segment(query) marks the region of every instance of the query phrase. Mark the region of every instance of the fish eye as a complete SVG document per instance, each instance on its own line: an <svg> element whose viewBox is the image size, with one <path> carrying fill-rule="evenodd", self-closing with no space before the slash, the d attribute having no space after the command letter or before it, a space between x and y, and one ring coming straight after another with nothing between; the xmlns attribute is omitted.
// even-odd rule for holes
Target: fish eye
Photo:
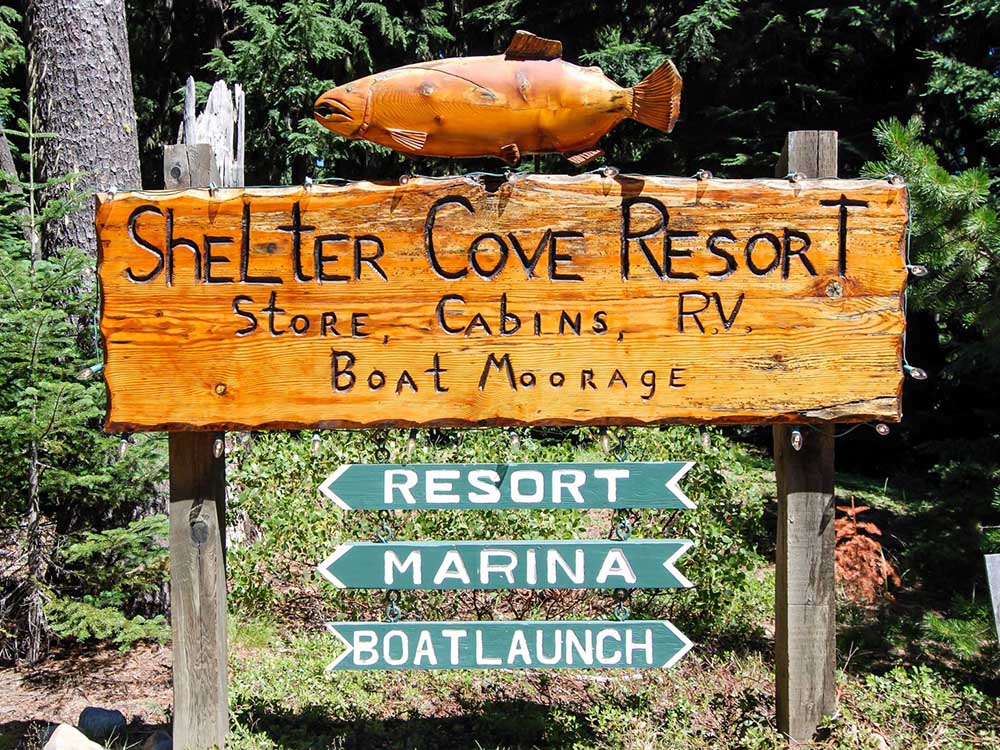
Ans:
<svg viewBox="0 0 1000 750"><path fill-rule="evenodd" d="M352 91L352 87L351 85L347 85L345 89L346 93L351 93Z"/></svg>

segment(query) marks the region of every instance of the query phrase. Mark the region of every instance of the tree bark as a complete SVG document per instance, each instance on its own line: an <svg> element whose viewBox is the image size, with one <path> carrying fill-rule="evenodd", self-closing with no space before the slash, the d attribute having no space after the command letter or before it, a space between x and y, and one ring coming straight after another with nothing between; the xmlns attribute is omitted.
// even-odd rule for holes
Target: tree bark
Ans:
<svg viewBox="0 0 1000 750"><path fill-rule="evenodd" d="M39 151L40 179L45 180L73 173L78 175L73 181L48 191L48 201L84 191L140 188L139 158L124 0L27 0L26 9L30 94L34 99L35 129L56 136L42 141ZM45 226L43 245L46 256L71 245L96 255L93 201L84 199L80 210Z"/></svg>

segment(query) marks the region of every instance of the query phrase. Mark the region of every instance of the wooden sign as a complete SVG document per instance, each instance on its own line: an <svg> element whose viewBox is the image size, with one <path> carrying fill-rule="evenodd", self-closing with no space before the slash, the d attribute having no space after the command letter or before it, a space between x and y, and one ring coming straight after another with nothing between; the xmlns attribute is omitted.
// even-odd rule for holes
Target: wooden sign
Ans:
<svg viewBox="0 0 1000 750"><path fill-rule="evenodd" d="M558 508L569 509L607 508L662 508L687 509L695 507L679 487L679 480L694 466L693 462L622 462L612 463L438 464L346 464L339 467L320 485L320 492L343 510L389 510Z"/></svg>
<svg viewBox="0 0 1000 750"><path fill-rule="evenodd" d="M99 196L97 213L110 430L150 430L588 423L897 421L900 416L906 193L903 186L872 180L707 180L590 174L578 176L513 176L492 192L474 178L413 179L404 184L359 183L338 187L127 193Z"/></svg>
<svg viewBox="0 0 1000 750"><path fill-rule="evenodd" d="M692 647L692 643L668 621L573 621L517 622L487 621L483 622L430 622L400 623L330 622L327 627L345 648L327 670L503 669L508 668L552 669L625 668L660 668L672 666Z"/></svg>
<svg viewBox="0 0 1000 750"><path fill-rule="evenodd" d="M319 566L320 573L337 588L458 590L465 589L495 590L502 589L596 589L685 588L693 585L673 565L694 544L687 539L668 540L602 541L512 541L343 543Z"/></svg>

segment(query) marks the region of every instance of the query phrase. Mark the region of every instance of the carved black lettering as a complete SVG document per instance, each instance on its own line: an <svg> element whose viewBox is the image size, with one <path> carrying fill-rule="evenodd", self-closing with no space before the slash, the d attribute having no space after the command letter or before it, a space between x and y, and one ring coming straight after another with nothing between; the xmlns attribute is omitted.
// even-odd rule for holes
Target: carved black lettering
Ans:
<svg viewBox="0 0 1000 750"><path fill-rule="evenodd" d="M804 232L785 228L783 232L782 279L788 279L790 270L790 260L793 256L799 259L810 276L816 276L817 272L806 254L811 245L811 240L808 234ZM798 240L799 244L797 248L793 248L793 240Z"/></svg>
<svg viewBox="0 0 1000 750"><path fill-rule="evenodd" d="M630 251L629 244L632 240L637 242L647 262L659 278L664 279L664 271L647 244L645 240L656 236L665 229L669 221L669 215L663 203L656 199L645 197L631 197L623 200L622 205L620 268L623 280L628 280L630 271ZM658 218L653 226L643 230L632 230L632 207L642 205L651 207L658 214Z"/></svg>
<svg viewBox="0 0 1000 750"><path fill-rule="evenodd" d="M645 370L640 377L640 383L648 389L646 393L641 395L642 400L650 400L654 396L656 388L656 372L653 370Z"/></svg>
<svg viewBox="0 0 1000 750"><path fill-rule="evenodd" d="M750 271L756 276L764 276L774 271L780 262L782 250L780 241L774 234L765 232L753 235L747 242L745 248L745 262ZM762 267L757 265L754 260L754 251L757 245L763 242L769 245L773 252L773 256L767 265Z"/></svg>
<svg viewBox="0 0 1000 750"><path fill-rule="evenodd" d="M501 320L500 331L500 336L507 336L512 335L520 329L521 325L520 317L515 314L507 312L507 293L502 293L500 303L500 316ZM509 321L510 327L507 326Z"/></svg>
<svg viewBox="0 0 1000 750"><path fill-rule="evenodd" d="M592 328L594 334L600 335L606 333L608 330L608 326L606 320L607 312L602 310L600 310L594 313L593 320L594 322Z"/></svg>
<svg viewBox="0 0 1000 750"><path fill-rule="evenodd" d="M446 317L447 311L444 307L450 302L458 302L464 305L465 299L461 295L453 294L449 294L441 298L436 307L436 318L441 329L450 334L460 334L465 330L465 326L455 327L449 326L446 321Z"/></svg>
<svg viewBox="0 0 1000 750"><path fill-rule="evenodd" d="M614 387L615 383L620 383L624 388L628 389L628 384L624 376L619 369L616 368L613 373L609 380L608 387L609 389Z"/></svg>
<svg viewBox="0 0 1000 750"><path fill-rule="evenodd" d="M283 280L279 277L267 276L254 277L250 275L249 269L250 253L251 215L249 203L245 202L242 209L240 255L240 282L250 284L282 284Z"/></svg>
<svg viewBox="0 0 1000 750"><path fill-rule="evenodd" d="M310 320L306 315L298 314L292 317L290 321L290 327L295 335L304 335L308 330L310 326Z"/></svg>
<svg viewBox="0 0 1000 750"><path fill-rule="evenodd" d="M571 329L576 336L581 335L582 325L582 314L578 312L573 317L565 311L561 311L559 323L559 334L564 335L567 327Z"/></svg>
<svg viewBox="0 0 1000 750"><path fill-rule="evenodd" d="M313 277L306 275L303 270L301 253L302 243L302 234L313 231L316 227L302 224L300 202L296 201L292 207L291 224L277 227L277 231L291 233L292 237L291 249L293 264L293 273L296 281L303 282L311 281Z"/></svg>
<svg viewBox="0 0 1000 750"><path fill-rule="evenodd" d="M536 312L533 317L533 332L535 336L541 336L541 313Z"/></svg>
<svg viewBox="0 0 1000 750"><path fill-rule="evenodd" d="M383 257L385 250L383 241L376 235L367 234L356 237L354 241L354 262L353 267L355 280L360 280L362 264L368 265L374 272L384 280L389 281L386 274L377 261ZM374 255L365 255L362 249L365 244L375 245Z"/></svg>
<svg viewBox="0 0 1000 750"><path fill-rule="evenodd" d="M324 234L315 237L313 247L314 268L317 281L321 283L328 282L346 282L350 280L349 276L341 274L328 274L325 269L326 263L336 263L339 259L339 255L325 255L324 250L324 245L332 243L349 241L349 235L343 234Z"/></svg>
<svg viewBox="0 0 1000 750"><path fill-rule="evenodd" d="M424 372L433 376L434 388L436 393L443 393L448 392L448 388L442 386L440 376L443 373L448 371L440 365L440 353L435 353L433 359L433 366Z"/></svg>
<svg viewBox="0 0 1000 750"><path fill-rule="evenodd" d="M692 249L680 249L674 248L673 239L693 237L697 235L696 231L678 230L670 230L664 233L663 266L666 278L674 280L694 280L698 278L696 273L690 272L674 271L673 260L680 258L690 258L692 254Z"/></svg>
<svg viewBox="0 0 1000 750"><path fill-rule="evenodd" d="M163 213L157 207L150 205L142 205L132 211L129 217L127 226L130 239L138 246L151 253L157 260L155 267L147 274L136 274L130 266L126 270L126 278L133 283L150 283L163 271L165 260L163 251L138 234L136 224L139 217L145 213L153 213L162 217Z"/></svg>
<svg viewBox="0 0 1000 750"><path fill-rule="evenodd" d="M200 280L202 275L201 256L200 250L197 244L187 238L174 238L174 209L167 209L166 216L166 267L165 280L167 286L173 286L174 270L174 248L182 247L191 251L194 258L194 278L196 282Z"/></svg>
<svg viewBox="0 0 1000 750"><path fill-rule="evenodd" d="M263 308L263 312L268 313L269 330L272 336L278 336L283 335L285 331L276 329L274 323L275 316L286 312L285 310L276 306L276 292L272 291L270 295L268 307Z"/></svg>
<svg viewBox="0 0 1000 750"><path fill-rule="evenodd" d="M395 392L397 395L401 394L404 386L409 387L413 393L418 392L418 387L411 375L404 368L396 384Z"/></svg>
<svg viewBox="0 0 1000 750"><path fill-rule="evenodd" d="M433 269L440 277L450 280L455 280L465 277L469 271L467 267L457 271L448 271L441 266L436 255L433 242L433 231L437 213L442 208L449 205L460 205L470 214L474 213L471 203L463 196L446 196L436 201L429 210L424 225L424 242L425 252Z"/></svg>
<svg viewBox="0 0 1000 750"><path fill-rule="evenodd" d="M560 388L564 385L565 381L565 375L561 372L552 372L549 378L549 382L551 386L556 388Z"/></svg>
<svg viewBox="0 0 1000 750"><path fill-rule="evenodd" d="M367 381L369 388L374 391L381 389L386 384L386 377L382 371L375 369L368 376Z"/></svg>
<svg viewBox="0 0 1000 750"><path fill-rule="evenodd" d="M847 240L848 228L847 224L848 212L848 207L868 207L868 201L847 199L846 195L842 194L838 200L820 200L820 206L839 206L838 245L838 270L841 277L846 276L847 264Z"/></svg>
<svg viewBox="0 0 1000 750"><path fill-rule="evenodd" d="M564 239L583 239L583 233L578 231L555 231L550 233L549 258L549 278L553 280L568 281L582 281L582 277L578 274L567 273L563 273L558 270L560 264L572 262L572 256L566 253L560 253L558 245L559 240Z"/></svg>
<svg viewBox="0 0 1000 750"><path fill-rule="evenodd" d="M250 312L241 310L240 303L253 304L253 298L245 295L240 295L233 298L232 309L235 314L244 318L249 322L247 327L237 330L235 335L243 337L255 331L258 325L256 316Z"/></svg>
<svg viewBox="0 0 1000 750"><path fill-rule="evenodd" d="M343 351L331 350L331 364L332 374L331 381L332 387L335 392L349 392L354 386L356 381L356 377L352 370L356 361L355 357L350 351Z"/></svg>
<svg viewBox="0 0 1000 750"><path fill-rule="evenodd" d="M492 331L484 316L480 313L476 313L471 320L465 330L465 336L468 337L472 335L474 329L477 328L481 329L487 336L492 336Z"/></svg>
<svg viewBox="0 0 1000 750"><path fill-rule="evenodd" d="M351 329L353 338L361 338L368 337L370 334L363 331L369 316L367 313L359 312L354 312L351 317Z"/></svg>
<svg viewBox="0 0 1000 750"><path fill-rule="evenodd" d="M725 268L721 270L708 272L708 276L712 278L721 279L727 277L737 270L737 262L735 256L719 246L720 242L735 242L736 238L730 230L723 229L713 232L709 237L707 241L707 246L711 254L724 260L726 264Z"/></svg>
<svg viewBox="0 0 1000 750"><path fill-rule="evenodd" d="M535 269L543 255L544 251L549 246L551 235L551 229L546 229L536 247L533 255L529 258L526 254L522 246L517 238L512 232L508 232L507 236L514 250L526 272L528 280L535 277Z"/></svg>
<svg viewBox="0 0 1000 750"><path fill-rule="evenodd" d="M745 297L745 293L741 293L735 303L731 312L727 315L724 310L719 292L714 292L712 296L721 321L726 331L730 330L741 308Z"/></svg>
<svg viewBox="0 0 1000 750"><path fill-rule="evenodd" d="M335 312L330 311L328 312L323 312L321 318L321 328L320 335L325 336L329 335L334 336L338 336L340 335L336 328L337 316Z"/></svg>
<svg viewBox="0 0 1000 750"><path fill-rule="evenodd" d="M581 370L581 384L580 386L581 390L586 390L587 386L596 391L597 387L593 381L594 371L590 369Z"/></svg>
<svg viewBox="0 0 1000 750"><path fill-rule="evenodd" d="M533 373L529 371L525 371L520 375L519 379L520 383L523 388L530 388L534 386L536 382L536 377Z"/></svg>
<svg viewBox="0 0 1000 750"><path fill-rule="evenodd" d="M494 278L503 268L507 260L509 249L503 239L495 233L485 233L477 237L470 246L468 253L469 261L477 275L486 280ZM483 243L495 242L499 254L496 262L492 269L488 269L479 263L479 249Z"/></svg>
<svg viewBox="0 0 1000 750"><path fill-rule="evenodd" d="M233 283L234 277L221 277L213 276L212 271L213 264L226 264L230 262L230 258L223 256L213 255L212 251L213 245L234 244L234 238L225 236L213 236L205 235L203 239L205 280L206 284Z"/></svg>
<svg viewBox="0 0 1000 750"><path fill-rule="evenodd" d="M686 387L686 383L682 382L681 378L681 374L684 373L686 368L671 368L669 382L669 388L682 388Z"/></svg>
<svg viewBox="0 0 1000 750"><path fill-rule="evenodd" d="M709 295L699 291L681 292L678 301L678 306L677 329L679 333L685 333L685 317L691 317L701 333L705 333L705 328L697 315L704 312L709 306L711 299ZM686 309L686 301L689 299L699 299L703 304L697 309Z"/></svg>
<svg viewBox="0 0 1000 750"><path fill-rule="evenodd" d="M490 353L482 371L478 386L480 391L484 390L492 367L499 372L504 372L507 378L511 390L517 391L517 386L511 360L509 354L505 353L499 360L494 353Z"/></svg>

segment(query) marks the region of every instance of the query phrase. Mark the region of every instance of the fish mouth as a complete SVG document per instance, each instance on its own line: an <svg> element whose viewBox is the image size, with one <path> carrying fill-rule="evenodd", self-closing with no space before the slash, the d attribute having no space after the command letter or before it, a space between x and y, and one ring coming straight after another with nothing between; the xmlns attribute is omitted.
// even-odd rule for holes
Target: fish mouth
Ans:
<svg viewBox="0 0 1000 750"><path fill-rule="evenodd" d="M319 99L314 106L314 116L322 121L337 122L350 122L353 118L350 107L344 102L336 98L328 96L324 96Z"/></svg>

